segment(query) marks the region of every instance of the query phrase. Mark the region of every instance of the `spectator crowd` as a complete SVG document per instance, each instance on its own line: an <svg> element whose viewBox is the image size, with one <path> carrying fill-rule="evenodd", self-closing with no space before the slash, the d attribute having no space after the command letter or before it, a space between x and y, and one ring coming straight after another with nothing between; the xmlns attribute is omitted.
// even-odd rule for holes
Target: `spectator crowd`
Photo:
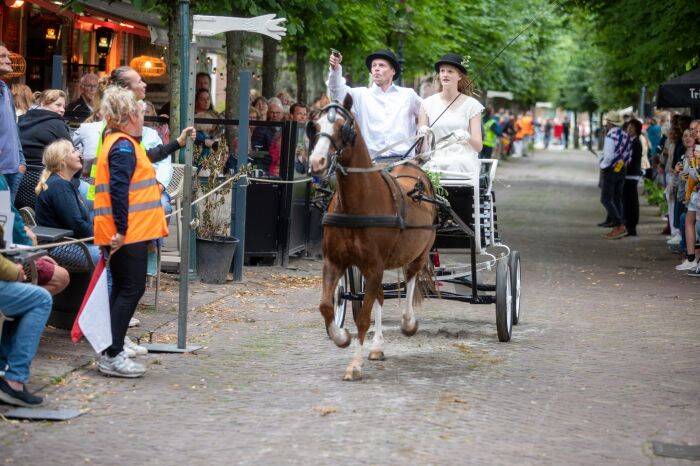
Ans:
<svg viewBox="0 0 700 466"><path fill-rule="evenodd" d="M100 356L97 368L104 374L123 377L139 377L145 372L145 367L132 359L148 351L125 336L128 327L140 324L133 314L145 288L145 274L155 274L155 245L167 232L163 218L173 210L167 190L173 175L172 154L185 145L187 137L193 138L202 158L215 149L225 127L217 121L223 116L214 109L211 92L211 76L204 72L196 75L195 117L199 122L171 140L168 125L163 122L170 112L169 102L158 108L146 99L146 84L135 70L129 67L119 67L103 78L88 72L80 78L78 95L72 98L63 90L53 88L34 93L27 85L16 83L10 86L1 79L12 69L7 47L0 42L0 190L8 193L14 220L11 227L3 220L0 227L12 228L11 241L0 248L35 246L40 242L33 230L39 226L68 231L77 239L91 239L84 248L74 244L53 248L38 254L0 254L0 311L4 320L0 337L0 401L19 406L37 406L44 400L27 390L30 366L51 311L54 297L72 285L69 270L90 270L100 259L110 257L107 269L113 342ZM250 94L251 158L265 175L273 177L280 175L281 125L255 124L261 122L297 121L302 127L311 114L330 102L324 94L310 106L293 100L284 90L268 100L254 91ZM35 264L36 277L29 277L29 260ZM157 199L158 208L154 209L150 198ZM144 116L159 117L144 123Z"/></svg>
<svg viewBox="0 0 700 466"><path fill-rule="evenodd" d="M613 111L605 115L605 127L606 133L603 151L599 158L600 171L601 201L607 213L606 219L598 225L612 230L603 236L607 239L618 239L628 236L636 236L639 219L638 183L645 179L644 192L662 191L667 209L666 226L662 233L667 235L669 249L683 257L675 269L694 277L700 277L700 263L696 250L700 237L700 225L697 221L698 198L700 187L698 169L700 165L700 120L694 120L688 115L674 114L670 117L662 116L660 121L649 117L643 122L632 115L623 116Z"/></svg>

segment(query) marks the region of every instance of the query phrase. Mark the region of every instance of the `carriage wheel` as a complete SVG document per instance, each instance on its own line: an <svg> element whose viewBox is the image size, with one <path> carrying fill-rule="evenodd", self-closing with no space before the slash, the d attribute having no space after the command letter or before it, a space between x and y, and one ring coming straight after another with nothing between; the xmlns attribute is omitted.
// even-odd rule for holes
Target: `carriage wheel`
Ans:
<svg viewBox="0 0 700 466"><path fill-rule="evenodd" d="M334 298L334 319L336 324L339 328L343 328L346 316L347 304L350 303L352 307L353 318L357 318L362 306L362 301L352 301L344 299L343 296L346 292L357 293L362 292L362 275L358 268L354 267L349 267L341 277L336 287Z"/></svg>
<svg viewBox="0 0 700 466"><path fill-rule="evenodd" d="M496 324L499 341L504 342L510 341L512 332L512 300L511 277L508 264L505 260L499 260L496 271Z"/></svg>
<svg viewBox="0 0 700 466"><path fill-rule="evenodd" d="M348 276L349 290L353 293L360 293L364 292L364 287L363 278L361 272L358 268L353 266L347 269L346 273ZM353 317L356 322L362 308L362 301L352 301L352 307Z"/></svg>
<svg viewBox="0 0 700 466"><path fill-rule="evenodd" d="M518 251L511 251L509 259L509 266L511 278L512 294L512 321L513 325L517 325L520 319L521 303L520 305L521 283L521 266L520 255Z"/></svg>
<svg viewBox="0 0 700 466"><path fill-rule="evenodd" d="M346 312L347 301L342 297L348 288L348 272L346 271L339 280L334 293L334 321L339 328L343 328Z"/></svg>

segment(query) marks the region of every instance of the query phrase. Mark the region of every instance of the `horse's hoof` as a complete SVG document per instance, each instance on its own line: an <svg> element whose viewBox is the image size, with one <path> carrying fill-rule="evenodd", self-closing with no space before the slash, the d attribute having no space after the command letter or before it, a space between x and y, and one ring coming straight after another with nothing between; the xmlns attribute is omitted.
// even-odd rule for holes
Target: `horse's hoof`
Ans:
<svg viewBox="0 0 700 466"><path fill-rule="evenodd" d="M401 330L404 335L409 337L415 335L418 329L418 322L414 319L412 326L410 323L406 323L406 321L402 320L401 326Z"/></svg>
<svg viewBox="0 0 700 466"><path fill-rule="evenodd" d="M361 369L357 367L353 367L351 371L350 370L346 371L346 372L343 378L343 381L358 381L362 379L362 376Z"/></svg>
<svg viewBox="0 0 700 466"><path fill-rule="evenodd" d="M334 341L338 347L342 348L346 348L350 345L351 341L351 338L349 332L345 329L341 329L340 334L337 340L335 338Z"/></svg>
<svg viewBox="0 0 700 466"><path fill-rule="evenodd" d="M335 323L334 323L327 327L327 332L330 338L337 346L341 348L345 348L349 346L351 342L351 338L349 332L345 329L337 327Z"/></svg>
<svg viewBox="0 0 700 466"><path fill-rule="evenodd" d="M384 351L378 350L376 351L370 351L368 358L369 360L374 361L383 361L385 360L385 356L383 352Z"/></svg>

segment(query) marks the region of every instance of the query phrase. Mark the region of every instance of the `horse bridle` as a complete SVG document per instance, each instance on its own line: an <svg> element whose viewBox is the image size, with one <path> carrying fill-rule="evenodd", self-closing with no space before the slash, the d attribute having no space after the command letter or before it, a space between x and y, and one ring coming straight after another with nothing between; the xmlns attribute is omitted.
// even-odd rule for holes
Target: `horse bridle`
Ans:
<svg viewBox="0 0 700 466"><path fill-rule="evenodd" d="M348 146L353 146L356 138L355 125L355 119L350 112L341 105L337 101L333 101L324 107L318 116L328 113L328 119L332 124L335 120L339 112L345 120L340 132L341 140L341 144L339 147L332 135L325 132L317 132L313 121L307 122L306 129L306 134L309 141L309 146L308 153L311 154L318 140L323 137L327 138L335 151L329 154L329 163L328 176L334 172L336 166L342 168L337 159L344 149Z"/></svg>

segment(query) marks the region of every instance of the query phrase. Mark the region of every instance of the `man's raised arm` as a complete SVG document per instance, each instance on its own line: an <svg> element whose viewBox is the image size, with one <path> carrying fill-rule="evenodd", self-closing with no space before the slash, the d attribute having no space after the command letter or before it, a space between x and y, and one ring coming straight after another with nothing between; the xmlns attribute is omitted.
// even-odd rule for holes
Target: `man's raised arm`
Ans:
<svg viewBox="0 0 700 466"><path fill-rule="evenodd" d="M340 63L342 62L342 54L335 55L332 53L329 58L329 71L327 84L328 94L331 100L343 101L347 93L351 93L352 89L346 85L346 82L342 74L342 67Z"/></svg>

